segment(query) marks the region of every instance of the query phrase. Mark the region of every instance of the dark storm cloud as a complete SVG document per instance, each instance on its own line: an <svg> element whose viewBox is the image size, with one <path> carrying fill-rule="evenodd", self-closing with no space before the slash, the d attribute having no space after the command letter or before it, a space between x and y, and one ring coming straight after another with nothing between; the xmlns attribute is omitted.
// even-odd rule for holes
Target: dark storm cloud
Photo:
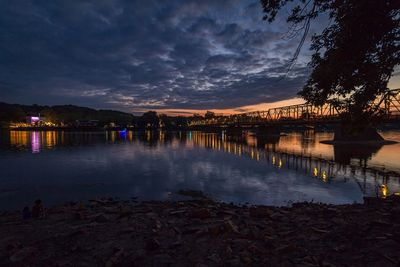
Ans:
<svg viewBox="0 0 400 267"><path fill-rule="evenodd" d="M64 104L69 103L102 108L112 108L128 110L135 108L190 108L194 109L225 108L281 100L293 97L303 84L308 72L303 61L284 79L279 78L285 74L287 62L297 43L295 39L289 42L282 39L283 27L275 28L262 21L261 7L257 1L176 1L87 0L77 1L62 0L44 1L0 0L0 101L48 104Z"/></svg>

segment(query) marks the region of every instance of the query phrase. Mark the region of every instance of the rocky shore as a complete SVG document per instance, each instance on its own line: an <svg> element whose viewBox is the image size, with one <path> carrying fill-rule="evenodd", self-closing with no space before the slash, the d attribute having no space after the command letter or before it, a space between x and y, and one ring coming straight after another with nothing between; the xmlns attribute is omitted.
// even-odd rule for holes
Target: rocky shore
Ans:
<svg viewBox="0 0 400 267"><path fill-rule="evenodd" d="M392 196L385 199L366 199L365 204L333 205L306 203L297 203L290 207L242 206L216 202L206 198L172 202L154 202L118 201L111 199L92 200L88 203L72 203L47 209L46 218L22 220L19 212L1 212L0 217L0 266L200 266L386 266L400 266L400 197Z"/></svg>

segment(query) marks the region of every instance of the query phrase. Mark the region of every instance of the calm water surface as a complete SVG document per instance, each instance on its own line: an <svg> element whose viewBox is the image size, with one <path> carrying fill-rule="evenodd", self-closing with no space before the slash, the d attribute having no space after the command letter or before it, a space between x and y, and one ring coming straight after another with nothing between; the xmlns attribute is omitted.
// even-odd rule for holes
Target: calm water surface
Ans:
<svg viewBox="0 0 400 267"><path fill-rule="evenodd" d="M250 133L237 136L230 136L220 133L188 132L131 132L57 132L53 131L41 132L7 131L1 132L0 145L0 209L18 209L33 202L36 198L40 198L48 205L107 196L128 199L135 196L141 199L170 199L173 192L183 189L201 190L219 200L228 202L276 205L284 205L296 201L313 201L338 204L343 203L362 202L364 196L383 196L400 191L400 160L400 144L364 148L347 146L339 147L318 143L333 138L333 133L308 131L302 132L291 132L284 136L274 138L256 137ZM385 138L400 141L400 131L387 131L381 133Z"/></svg>

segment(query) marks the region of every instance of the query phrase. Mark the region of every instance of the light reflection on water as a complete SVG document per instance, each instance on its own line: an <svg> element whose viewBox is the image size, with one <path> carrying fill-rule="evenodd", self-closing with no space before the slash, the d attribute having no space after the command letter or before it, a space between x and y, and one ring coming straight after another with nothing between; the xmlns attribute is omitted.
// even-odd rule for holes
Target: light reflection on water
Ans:
<svg viewBox="0 0 400 267"><path fill-rule="evenodd" d="M38 132L31 132L31 143L32 153L39 153L40 151L40 136Z"/></svg>
<svg viewBox="0 0 400 267"><path fill-rule="evenodd" d="M136 196L146 199L165 199L169 193L182 189L193 189L202 190L220 200L261 204L282 205L291 201L318 201L330 203L338 203L361 202L363 196L377 196L385 197L389 194L400 191L398 174L400 165L396 158L400 150L399 144L389 146L361 148L357 147L339 147L321 144L320 140L328 140L333 137L333 133L308 131L289 133L283 136L256 136L251 133L233 136L222 133L147 131L143 132L123 131L100 132L11 131L2 134L0 145L0 201L0 208L17 207L30 202L37 197L45 199L52 204L72 200L83 200L104 195L125 197ZM382 132L385 137L400 141L400 132Z"/></svg>

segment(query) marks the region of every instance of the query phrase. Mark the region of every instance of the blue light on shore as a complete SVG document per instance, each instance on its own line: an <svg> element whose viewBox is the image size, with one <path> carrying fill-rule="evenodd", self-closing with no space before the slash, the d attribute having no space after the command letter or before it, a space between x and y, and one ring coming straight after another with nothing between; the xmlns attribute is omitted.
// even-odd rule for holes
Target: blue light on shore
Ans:
<svg viewBox="0 0 400 267"><path fill-rule="evenodd" d="M122 130L119 131L120 135L121 138L126 139L127 131L126 129Z"/></svg>

